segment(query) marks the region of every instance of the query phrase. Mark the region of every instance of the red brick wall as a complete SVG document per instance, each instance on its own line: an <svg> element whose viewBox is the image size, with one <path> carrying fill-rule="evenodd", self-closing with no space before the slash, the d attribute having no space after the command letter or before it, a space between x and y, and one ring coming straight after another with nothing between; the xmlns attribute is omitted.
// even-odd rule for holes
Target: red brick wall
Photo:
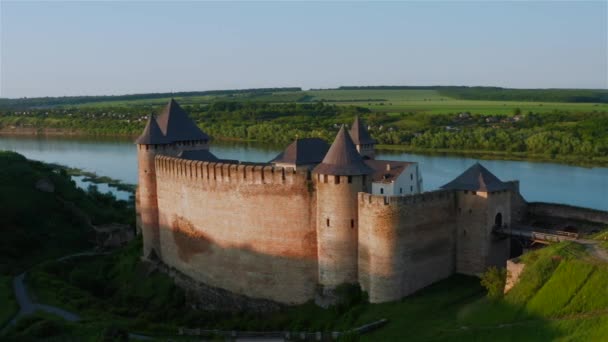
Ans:
<svg viewBox="0 0 608 342"><path fill-rule="evenodd" d="M164 262L197 280L207 284L251 297L269 299L285 303L302 303L313 298L317 280L317 240L315 226L315 196L306 174L288 169L247 165L212 163L184 160L167 157L157 157L156 162L157 175L161 254Z"/></svg>
<svg viewBox="0 0 608 342"><path fill-rule="evenodd" d="M449 191L437 191L404 197L359 194L359 281L363 289L368 292L370 301L376 303L397 300L454 273L455 269L455 247L454 193Z"/></svg>
<svg viewBox="0 0 608 342"><path fill-rule="evenodd" d="M362 176L352 176L349 184L347 176L320 175L314 174L317 192L317 234L319 269L319 283L330 288L345 283L357 283L358 216L357 194L371 185L365 184ZM336 185L336 177L340 178Z"/></svg>

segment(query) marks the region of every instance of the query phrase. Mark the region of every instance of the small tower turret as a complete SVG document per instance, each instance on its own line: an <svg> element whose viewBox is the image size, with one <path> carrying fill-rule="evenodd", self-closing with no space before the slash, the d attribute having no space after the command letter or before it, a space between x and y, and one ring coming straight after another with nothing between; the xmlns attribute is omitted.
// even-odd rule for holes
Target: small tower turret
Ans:
<svg viewBox="0 0 608 342"><path fill-rule="evenodd" d="M143 133L136 141L138 153L138 180L136 210L138 220L138 231L140 231L143 237L143 258L150 258L153 252L159 257L160 255L159 217L158 212L156 185L155 156L166 148L172 142L165 137L158 125L156 119L150 115Z"/></svg>
<svg viewBox="0 0 608 342"><path fill-rule="evenodd" d="M350 131L350 135L355 146L360 155L365 159L375 159L375 147L376 141L371 138L368 131L363 122L361 122L360 118L357 116L351 127Z"/></svg>
<svg viewBox="0 0 608 342"><path fill-rule="evenodd" d="M321 164L315 167L313 172L316 183L317 197L317 229L319 284L323 286L324 290L330 290L343 283L355 284L358 280L358 212L357 193L368 191L371 185L371 179L370 175L373 171L364 163L348 133L343 126L338 133Z"/></svg>

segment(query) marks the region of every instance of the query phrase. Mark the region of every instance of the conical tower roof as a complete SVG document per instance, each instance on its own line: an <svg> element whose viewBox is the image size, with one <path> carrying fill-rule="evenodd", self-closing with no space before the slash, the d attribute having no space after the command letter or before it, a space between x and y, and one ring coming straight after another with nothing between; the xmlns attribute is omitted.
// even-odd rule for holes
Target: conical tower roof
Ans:
<svg viewBox="0 0 608 342"><path fill-rule="evenodd" d="M302 165L320 163L328 152L329 144L322 139L318 138L305 138L301 139L297 139L293 142L282 152L269 162L274 163L286 163L298 165Z"/></svg>
<svg viewBox="0 0 608 342"><path fill-rule="evenodd" d="M350 136L342 126L321 164L314 168L313 172L318 174L341 175L361 175L370 174L374 171L370 167L365 164L361 156L357 151L355 146Z"/></svg>
<svg viewBox="0 0 608 342"><path fill-rule="evenodd" d="M443 189L476 191L489 192L505 190L510 188L508 184L504 183L483 166L479 163L476 163L460 175L450 182L442 186Z"/></svg>
<svg viewBox="0 0 608 342"><path fill-rule="evenodd" d="M148 121L142 134L136 139L135 144L151 145L156 144L168 144L172 142L165 137L160 128L155 118L150 114Z"/></svg>
<svg viewBox="0 0 608 342"><path fill-rule="evenodd" d="M161 130L166 137L173 142L181 141L204 140L208 140L209 138L189 117L187 113L183 110L175 100L171 99L157 118L158 124Z"/></svg>
<svg viewBox="0 0 608 342"><path fill-rule="evenodd" d="M359 117L357 116L354 121L350 130L350 135L353 141L356 145L373 144L377 142L370 136L368 131L365 126L361 121Z"/></svg>

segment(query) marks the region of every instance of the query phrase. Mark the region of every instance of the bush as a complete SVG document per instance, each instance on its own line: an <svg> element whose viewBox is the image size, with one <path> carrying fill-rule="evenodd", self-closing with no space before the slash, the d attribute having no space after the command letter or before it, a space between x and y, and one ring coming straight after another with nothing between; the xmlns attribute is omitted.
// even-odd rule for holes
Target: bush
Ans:
<svg viewBox="0 0 608 342"><path fill-rule="evenodd" d="M501 299L504 295L504 289L506 281L507 275L507 270L504 268L499 268L492 266L483 273L481 277L481 284L487 291L487 297L492 300L496 300Z"/></svg>

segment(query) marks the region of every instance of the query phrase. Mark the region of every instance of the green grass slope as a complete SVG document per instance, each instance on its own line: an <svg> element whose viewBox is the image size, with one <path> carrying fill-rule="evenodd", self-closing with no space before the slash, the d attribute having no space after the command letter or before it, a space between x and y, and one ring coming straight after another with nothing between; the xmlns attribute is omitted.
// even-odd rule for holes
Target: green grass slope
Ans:
<svg viewBox="0 0 608 342"><path fill-rule="evenodd" d="M91 244L92 232L88 223L99 224L117 222L133 221L132 209L127 208L127 203L115 201L106 195L89 193L77 187L66 172L43 163L28 160L18 154L11 152L0 152L0 223L0 274L5 275L17 274L42 261L90 248ZM51 183L55 189L51 192L41 191L35 186L40 181Z"/></svg>
<svg viewBox="0 0 608 342"><path fill-rule="evenodd" d="M199 327L210 329L320 331L345 330L384 318L390 321L381 328L359 338L364 341L396 341L406 339L410 341L555 341L602 340L608 339L608 266L589 255L583 246L570 243L561 243L526 254L521 258L527 264L519 282L501 301L489 301L477 278L457 275L433 285L401 301L378 304L367 304L356 291L351 294L350 304L325 310L310 303L292 308L276 314L264 315L206 313L193 310L187 305L185 294L160 273L147 274L139 263L140 241L135 243L114 255L97 258L84 258L61 262L51 262L35 269L28 280L31 288L42 301L82 313L86 319L78 330L87 330L87 324L94 322L101 327L116 326L124 330L144 332L154 336L174 334L178 326Z"/></svg>

